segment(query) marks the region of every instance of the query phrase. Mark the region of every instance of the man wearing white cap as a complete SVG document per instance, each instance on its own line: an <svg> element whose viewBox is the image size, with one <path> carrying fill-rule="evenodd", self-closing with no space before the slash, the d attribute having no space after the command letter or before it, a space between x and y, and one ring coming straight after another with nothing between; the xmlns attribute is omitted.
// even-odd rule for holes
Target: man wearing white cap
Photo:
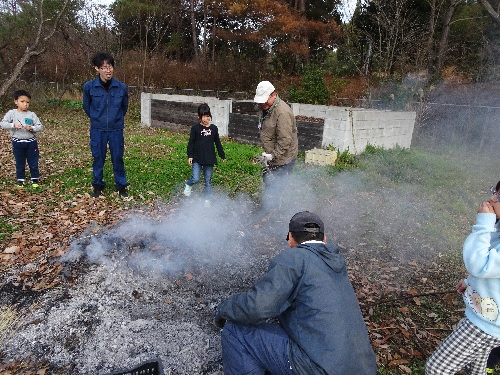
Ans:
<svg viewBox="0 0 500 375"><path fill-rule="evenodd" d="M298 153L298 149L297 128L294 114L291 109L278 95L273 85L268 81L262 81L257 85L254 101L259 104L262 110L261 116L259 121L260 137L264 151L263 156L268 160L269 166L275 175L285 175L291 172Z"/></svg>

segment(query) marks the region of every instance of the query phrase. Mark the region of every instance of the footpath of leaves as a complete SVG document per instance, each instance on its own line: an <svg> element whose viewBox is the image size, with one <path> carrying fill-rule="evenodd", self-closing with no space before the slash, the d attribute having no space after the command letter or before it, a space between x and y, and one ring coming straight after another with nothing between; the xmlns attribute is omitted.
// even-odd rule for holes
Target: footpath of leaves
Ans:
<svg viewBox="0 0 500 375"><path fill-rule="evenodd" d="M77 280L77 275L66 275L57 259L68 250L68 244L91 227L108 227L118 222L125 214L138 207L138 202L121 198L114 192L95 200L90 197L91 158L88 148L88 124L81 111L52 110L45 113L38 113L46 128L39 137L40 149L40 167L44 177L41 188L36 191L28 187L20 189L15 186L14 173L15 169L8 131L0 131L0 269L4 279L12 280L12 285L26 291L41 292L49 288L57 287L68 280ZM460 274L450 276L451 272L441 264L422 266L415 262L402 263L398 260L370 259L369 264L356 258L357 249L344 249L348 258L349 272L361 304L381 372L388 374L404 374L421 373L426 358L459 320L463 313L463 304L460 297L452 290ZM0 374L37 374L56 373L43 363L2 363L2 357L0 352ZM84 167L89 176L82 177L82 183L68 192L57 178L65 169ZM4 306L0 311L2 324L0 330L15 328L16 312ZM152 131L128 124L128 134ZM141 207L149 203L153 215L154 208L153 195L148 202L140 201ZM77 121L81 126L68 128L67 123ZM405 280L399 278L404 268Z"/></svg>

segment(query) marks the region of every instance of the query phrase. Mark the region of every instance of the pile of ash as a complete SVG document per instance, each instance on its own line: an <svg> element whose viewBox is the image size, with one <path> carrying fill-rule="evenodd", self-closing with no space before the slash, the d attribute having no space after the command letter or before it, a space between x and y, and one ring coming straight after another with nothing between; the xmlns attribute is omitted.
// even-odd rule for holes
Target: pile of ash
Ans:
<svg viewBox="0 0 500 375"><path fill-rule="evenodd" d="M3 351L6 359L44 361L60 373L104 375L133 368L156 357L161 361L165 374L221 374L220 331L211 323L215 310L220 301L237 291L247 289L267 268L269 259L284 247L283 241L271 240L274 231L266 224L270 214L249 216L240 203L238 211L233 207L222 207L199 211L196 202L191 202L190 213L184 211L181 218L175 210L162 217L133 216L111 229L92 229L92 234L83 236L72 243L69 251L62 260L68 268L78 268L80 275L74 286L68 284L39 296L36 306L25 319L25 325L9 339ZM273 223L283 227L286 234L286 225L274 214ZM268 228L259 231L259 236L252 236L257 228Z"/></svg>

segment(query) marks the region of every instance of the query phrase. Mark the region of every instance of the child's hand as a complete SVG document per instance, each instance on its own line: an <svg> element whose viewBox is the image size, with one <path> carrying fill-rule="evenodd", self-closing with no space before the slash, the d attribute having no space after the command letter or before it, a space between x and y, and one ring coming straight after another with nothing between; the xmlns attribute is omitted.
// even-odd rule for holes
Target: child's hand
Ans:
<svg viewBox="0 0 500 375"><path fill-rule="evenodd" d="M222 162L226 162L226 159L221 159Z"/></svg>
<svg viewBox="0 0 500 375"><path fill-rule="evenodd" d="M490 201L483 201L480 205L478 211L478 213L495 213L495 212L492 205Z"/></svg>
<svg viewBox="0 0 500 375"><path fill-rule="evenodd" d="M457 284L455 287L455 289L458 293L463 294L465 291L467 287L466 283L465 283L464 279L461 279Z"/></svg>
<svg viewBox="0 0 500 375"><path fill-rule="evenodd" d="M26 126L28 125L24 126L24 129L29 131L33 131L33 126Z"/></svg>
<svg viewBox="0 0 500 375"><path fill-rule="evenodd" d="M20 123L14 123L13 125L14 129L22 129L23 127L24 126Z"/></svg>
<svg viewBox="0 0 500 375"><path fill-rule="evenodd" d="M188 162L191 166L193 162L193 158L188 158Z"/></svg>

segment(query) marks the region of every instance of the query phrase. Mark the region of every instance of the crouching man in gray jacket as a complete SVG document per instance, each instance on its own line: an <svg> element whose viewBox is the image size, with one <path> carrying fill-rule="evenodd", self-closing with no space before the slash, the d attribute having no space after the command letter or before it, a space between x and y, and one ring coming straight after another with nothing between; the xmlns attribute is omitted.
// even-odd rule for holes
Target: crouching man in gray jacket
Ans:
<svg viewBox="0 0 500 375"><path fill-rule="evenodd" d="M347 274L345 260L335 245L327 244L323 221L313 213L305 211L294 215L290 221L287 239L290 249L283 251L271 261L268 272L248 291L234 295L219 305L214 320L215 324L221 328L222 354L224 374L262 374L267 373L285 375L376 375L376 361L356 296ZM278 318L279 324L266 322L271 318Z"/></svg>

